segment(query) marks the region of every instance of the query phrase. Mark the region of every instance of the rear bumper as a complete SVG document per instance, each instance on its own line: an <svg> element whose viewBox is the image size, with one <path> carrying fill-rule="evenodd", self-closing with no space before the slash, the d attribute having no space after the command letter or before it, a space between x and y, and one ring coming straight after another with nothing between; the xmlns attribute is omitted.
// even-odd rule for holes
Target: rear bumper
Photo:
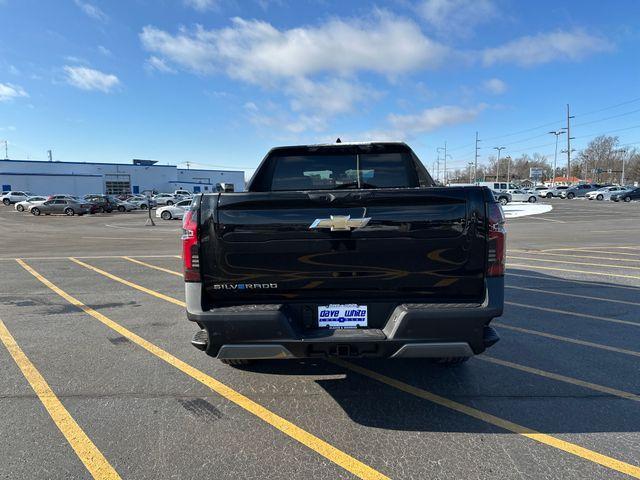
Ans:
<svg viewBox="0 0 640 480"><path fill-rule="evenodd" d="M497 334L488 325L492 319L501 315L503 310L504 288L504 277L486 278L486 294L483 304L402 304L395 307L383 328L347 330L301 329L302 321L292 316L284 305L255 305L221 308L205 312L201 310L201 295L202 285L198 283L186 283L187 319L198 323L207 333L206 352L212 356L229 359L250 358L295 358L337 356L376 357L445 357L468 356L480 353L498 340Z"/></svg>

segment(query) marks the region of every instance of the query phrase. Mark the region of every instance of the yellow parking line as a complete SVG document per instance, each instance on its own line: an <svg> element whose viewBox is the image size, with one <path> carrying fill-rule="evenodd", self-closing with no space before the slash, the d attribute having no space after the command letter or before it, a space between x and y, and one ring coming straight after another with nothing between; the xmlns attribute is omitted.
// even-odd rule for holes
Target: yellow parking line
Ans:
<svg viewBox="0 0 640 480"><path fill-rule="evenodd" d="M629 475L635 478L640 478L640 467L636 466L596 452L553 436L546 434L537 431L493 415L483 411L452 400L360 366L340 359L334 359L333 363L409 394L472 417L479 420L563 451L613 470Z"/></svg>
<svg viewBox="0 0 640 480"><path fill-rule="evenodd" d="M569 311L551 308L537 306L507 301L503 302L508 305L516 306L526 308L547 312L592 319L633 326L640 327L640 323L636 322L616 319L608 317L599 316L588 314Z"/></svg>
<svg viewBox="0 0 640 480"><path fill-rule="evenodd" d="M147 288L129 281L105 271L81 261L73 257L67 257L72 261L88 269L135 289L164 300L179 306L185 307L187 305L182 301Z"/></svg>
<svg viewBox="0 0 640 480"><path fill-rule="evenodd" d="M160 271L178 276L183 277L182 273L154 265L126 256L124 256L120 258L122 258L131 262L150 268Z"/></svg>
<svg viewBox="0 0 640 480"><path fill-rule="evenodd" d="M512 249L512 252L529 254L538 255L555 256L569 258L583 258L595 260L611 260L625 262L640 262L640 259L630 259L607 257L600 257L585 255L575 255L554 253L540 252L533 251ZM607 253L605 252L597 252L600 253Z"/></svg>
<svg viewBox="0 0 640 480"><path fill-rule="evenodd" d="M566 376L511 362L484 354L473 358L483 361L529 373L551 379L567 383L622 398L640 402L640 395L596 384L571 377Z"/></svg>
<svg viewBox="0 0 640 480"><path fill-rule="evenodd" d="M573 294L555 291L534 288L509 285L505 285L505 288L526 291L541 293L559 296L563 296L576 298L622 304L636 306L640 306L640 302L635 302L613 299L602 297L589 296L587 295Z"/></svg>
<svg viewBox="0 0 640 480"><path fill-rule="evenodd" d="M18 263L37 279L60 296L92 317L157 357L181 371L278 430L356 476L363 479L389 479L385 475L285 419L224 384L129 330L123 326L84 304L61 289L44 277L23 261L18 259Z"/></svg>
<svg viewBox="0 0 640 480"><path fill-rule="evenodd" d="M575 265L580 265L602 267L616 268L636 270L640 270L640 267L607 264L597 263L579 262L559 260L522 257L508 255L507 259L511 258L513 259L531 261L549 263L555 263Z"/></svg>
<svg viewBox="0 0 640 480"><path fill-rule="evenodd" d="M555 277L547 277L534 275L518 274L510 272L507 272L506 275L511 276L534 279L550 281L554 282L575 283L582 284L588 286L600 288L609 288L624 289L631 290L635 292L640 292L640 287L629 286L625 285L609 284L598 282L585 281ZM560 270L564 271L564 269L555 269ZM509 286L511 288L515 287Z"/></svg>
<svg viewBox="0 0 640 480"><path fill-rule="evenodd" d="M544 270L559 271L564 272L586 274L590 275L603 276L622 278L636 279L640 279L640 276L620 274L597 272L581 270L562 268L550 267L535 265L517 264L507 263L507 268L515 267L524 268L530 268Z"/></svg>
<svg viewBox="0 0 640 480"><path fill-rule="evenodd" d="M596 343L552 334L544 332L533 330L523 328L505 324L501 322L492 321L492 325L506 329L552 339L566 342L614 352L633 356L640 357L640 352Z"/></svg>
<svg viewBox="0 0 640 480"><path fill-rule="evenodd" d="M0 320L0 339L5 346L56 425L94 479L120 479L119 475L65 408L43 377L19 346L7 328L2 320Z"/></svg>

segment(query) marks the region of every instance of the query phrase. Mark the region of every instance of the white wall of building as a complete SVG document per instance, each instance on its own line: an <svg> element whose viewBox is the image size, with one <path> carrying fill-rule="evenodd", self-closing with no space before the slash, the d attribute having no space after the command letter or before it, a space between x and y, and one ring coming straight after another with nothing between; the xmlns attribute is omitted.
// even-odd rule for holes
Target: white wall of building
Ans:
<svg viewBox="0 0 640 480"><path fill-rule="evenodd" d="M67 193L73 195L83 195L89 193L105 193L106 182L112 180L129 181L133 193L148 190L156 190L160 192L170 192L181 187L194 192L194 185L205 184L210 187L223 182L234 183L237 190L244 190L244 172L213 170L193 170L179 169L174 165L154 165L150 166L127 164L27 161L19 160L0 160L0 185L10 185L12 190L27 190L36 193ZM76 178L73 182L68 178ZM206 191L201 186L200 191Z"/></svg>
<svg viewBox="0 0 640 480"><path fill-rule="evenodd" d="M0 182L3 187L10 186L12 190L24 191L29 192L35 195L64 194L75 195L79 196L102 191L104 184L102 175L66 175L60 174L56 175L42 174L14 174L12 175L0 174Z"/></svg>

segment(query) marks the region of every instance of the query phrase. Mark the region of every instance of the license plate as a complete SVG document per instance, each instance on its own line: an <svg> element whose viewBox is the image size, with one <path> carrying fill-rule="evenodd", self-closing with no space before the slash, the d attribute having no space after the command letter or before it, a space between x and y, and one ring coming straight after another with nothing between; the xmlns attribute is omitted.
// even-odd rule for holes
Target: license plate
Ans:
<svg viewBox="0 0 640 480"><path fill-rule="evenodd" d="M318 306L318 321L319 327L328 327L334 329L342 329L362 327L367 327L368 322L367 317L367 306L354 304L332 304L325 306Z"/></svg>

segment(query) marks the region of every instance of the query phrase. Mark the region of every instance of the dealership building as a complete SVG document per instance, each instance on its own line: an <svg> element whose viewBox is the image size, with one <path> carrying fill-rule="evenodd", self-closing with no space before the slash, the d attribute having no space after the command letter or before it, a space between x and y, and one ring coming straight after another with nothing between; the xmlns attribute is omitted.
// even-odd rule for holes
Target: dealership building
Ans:
<svg viewBox="0 0 640 480"><path fill-rule="evenodd" d="M36 194L57 194L84 195L92 193L114 194L139 193L151 190L159 192L172 192L179 189L196 193L216 191L216 186L222 183L233 184L236 191L245 190L244 171L220 170L188 169L178 168L174 165L158 165L156 161L134 159L131 164L75 162L56 162L21 160L0 160L0 182L3 191L11 190L26 191Z"/></svg>

